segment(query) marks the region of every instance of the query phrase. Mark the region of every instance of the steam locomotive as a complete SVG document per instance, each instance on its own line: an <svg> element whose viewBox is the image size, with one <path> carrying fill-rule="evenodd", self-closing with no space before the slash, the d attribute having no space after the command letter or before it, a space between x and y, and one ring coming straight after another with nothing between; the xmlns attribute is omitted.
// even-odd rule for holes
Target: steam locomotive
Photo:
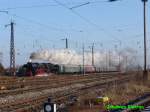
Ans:
<svg viewBox="0 0 150 112"><path fill-rule="evenodd" d="M85 65L84 67L81 65L64 65L60 64L44 63L37 63L27 62L29 63L25 64L19 68L16 74L18 76L43 76L47 75L46 76L51 73L56 74L80 74L84 72L87 73L105 72L118 72L117 68L116 67L112 67L107 70L105 68L95 67L97 66Z"/></svg>

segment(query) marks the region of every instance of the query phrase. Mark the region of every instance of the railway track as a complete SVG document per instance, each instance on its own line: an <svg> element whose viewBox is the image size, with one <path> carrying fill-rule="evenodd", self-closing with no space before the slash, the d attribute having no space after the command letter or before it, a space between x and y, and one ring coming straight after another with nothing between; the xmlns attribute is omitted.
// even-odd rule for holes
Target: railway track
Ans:
<svg viewBox="0 0 150 112"><path fill-rule="evenodd" d="M9 77L5 78L7 77L0 77L0 87L4 87L9 90L14 89L22 88L26 86L34 86L41 85L45 85L46 82L47 84L56 82L58 83L63 81L64 79L67 83L67 81L79 80L82 79L95 77L96 75L93 76L92 75L88 75L86 76L57 76L41 77L29 77L17 78L13 77L12 79ZM102 75L97 75L98 76L102 76L103 78L103 76L108 78L109 76L103 75L101 74ZM112 75L110 75L111 78L114 75L116 74L114 74Z"/></svg>
<svg viewBox="0 0 150 112"><path fill-rule="evenodd" d="M104 75L100 76L102 75L95 75L94 77L92 76L93 77L89 76L91 77L86 76L82 77L75 77L71 78L73 77L69 78L67 76L66 80L65 78L47 80L42 80L38 81L40 80L35 81L35 80L30 82L28 81L23 81L19 83L17 82L17 85L21 84L19 85L23 88L17 88L9 90L1 90L0 93L0 97L9 95L13 95L21 93L29 92L33 91L37 91L50 88L59 87L72 84L77 83L85 83L89 81L92 81L97 79L101 80L105 80L109 78L111 78L115 76L117 77L119 75L102 76ZM31 83L31 85L28 84Z"/></svg>
<svg viewBox="0 0 150 112"><path fill-rule="evenodd" d="M73 88L67 89L62 90L64 89L61 90L63 91L56 91L53 93L47 93L40 95L40 96L27 99L19 101L11 102L7 104L0 105L0 110L1 108L2 112L9 112L7 111L12 112L10 111L15 112L22 112L27 111L32 112L34 108L35 109L36 109L40 108L44 101L46 101L46 99L50 96L52 96L56 102L60 103L61 101L64 102L67 97L71 95L78 94L76 95L80 95L84 93L85 95L85 91L90 89L93 88L101 88L109 84L113 84L114 82L120 84L127 81L131 79L131 77L127 76L124 77L111 79L110 79L106 81L100 82L97 78L92 80L86 81L88 82L78 83L79 86Z"/></svg>
<svg viewBox="0 0 150 112"><path fill-rule="evenodd" d="M0 91L0 97L3 97L9 95L14 95L23 93L28 92L37 91L47 89L60 87L64 87L62 86L78 83L82 83L80 82L84 83L92 81L97 79L98 78L100 78L98 77L96 78L88 79L76 80L69 80L68 82L64 81L59 82L59 85L57 82L52 84L47 83L47 85L45 84L46 85L42 85L31 87L32 86L25 88L27 87L24 88L12 90L8 90ZM109 78L104 77L100 77L101 79L102 80L106 80Z"/></svg>
<svg viewBox="0 0 150 112"><path fill-rule="evenodd" d="M10 95L15 94L13 95L21 93L29 92L33 91L31 92L39 91L40 90L41 91L45 89L58 88L73 84L85 84L89 82L99 81L102 82L102 80L108 79L105 77L102 78L102 76L100 80L99 77L95 77L95 78L90 79L86 79L82 80L84 79L77 81L67 82L67 84L64 80L63 83L56 84L55 82L55 84L47 85L39 87L37 86L36 88L24 89L20 89L16 91L12 90L14 91L10 91L9 89L9 93L8 91L6 95L6 92L1 93L1 97L4 96Z"/></svg>

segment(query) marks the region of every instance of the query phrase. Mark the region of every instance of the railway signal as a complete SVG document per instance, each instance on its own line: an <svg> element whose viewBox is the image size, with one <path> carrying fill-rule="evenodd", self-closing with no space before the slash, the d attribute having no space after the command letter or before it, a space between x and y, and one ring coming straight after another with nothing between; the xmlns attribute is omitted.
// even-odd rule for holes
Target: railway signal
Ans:
<svg viewBox="0 0 150 112"><path fill-rule="evenodd" d="M48 98L48 102L45 102L44 105L44 112L56 112L56 104L52 103L51 102L51 98Z"/></svg>

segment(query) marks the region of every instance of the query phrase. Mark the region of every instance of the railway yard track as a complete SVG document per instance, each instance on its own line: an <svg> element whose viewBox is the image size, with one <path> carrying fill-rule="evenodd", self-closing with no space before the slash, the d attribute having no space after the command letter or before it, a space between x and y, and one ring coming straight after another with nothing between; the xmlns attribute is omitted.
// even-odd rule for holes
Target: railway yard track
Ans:
<svg viewBox="0 0 150 112"><path fill-rule="evenodd" d="M46 81L41 81L37 83L34 84L34 81L33 84L32 86L26 85L24 83L23 87L25 88L20 88L12 90L6 90L0 91L0 97L8 95L13 95L21 93L30 92L34 91L37 90L35 91L42 90L51 88L64 87L62 86L78 83L84 83L89 82L94 80L96 81L99 76L95 76L97 77L87 79L83 79L77 80L72 79L67 81L68 80L64 80L60 82L58 82L56 81L52 83L50 80L47 84L48 85L44 84L46 85L41 84L41 86L40 83L45 83L44 82ZM109 78L107 77L101 77L103 76L99 77L102 79L100 80L105 80ZM111 78L113 77L108 77Z"/></svg>
<svg viewBox="0 0 150 112"><path fill-rule="evenodd" d="M100 88L106 88L108 85L119 84L126 82L132 79L134 79L135 75L131 75L114 73L115 74L103 75L104 74L99 75L95 74L95 75L75 76L59 76L39 77L32 77L20 78L0 77L0 85L5 86L6 86L6 90L1 90L0 93L0 112L39 112L42 106L44 101L46 101L49 96L51 96L54 102L58 103L56 104L66 103L69 96L73 95L77 95L78 96L83 95L89 91L92 87L92 90L97 90ZM13 87L15 88L11 88L11 86Z"/></svg>

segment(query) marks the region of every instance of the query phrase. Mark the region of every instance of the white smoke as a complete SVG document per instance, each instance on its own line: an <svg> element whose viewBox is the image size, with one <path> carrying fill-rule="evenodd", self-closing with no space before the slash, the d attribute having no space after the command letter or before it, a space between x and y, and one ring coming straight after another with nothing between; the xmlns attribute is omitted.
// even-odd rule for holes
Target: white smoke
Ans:
<svg viewBox="0 0 150 112"><path fill-rule="evenodd" d="M127 68L126 67L130 65L134 66L137 65L137 62L135 62L136 54L134 50L130 49L125 49L125 50L118 52L114 51L100 52L95 52L94 55L94 65L102 68L113 67L119 67L123 70ZM43 50L35 52L31 54L30 59L34 60L47 61L54 64L58 64L73 65L83 65L83 55L78 53L73 50L65 49L55 50L51 49L53 50ZM92 54L90 52L86 53L85 51L85 65L92 65Z"/></svg>

